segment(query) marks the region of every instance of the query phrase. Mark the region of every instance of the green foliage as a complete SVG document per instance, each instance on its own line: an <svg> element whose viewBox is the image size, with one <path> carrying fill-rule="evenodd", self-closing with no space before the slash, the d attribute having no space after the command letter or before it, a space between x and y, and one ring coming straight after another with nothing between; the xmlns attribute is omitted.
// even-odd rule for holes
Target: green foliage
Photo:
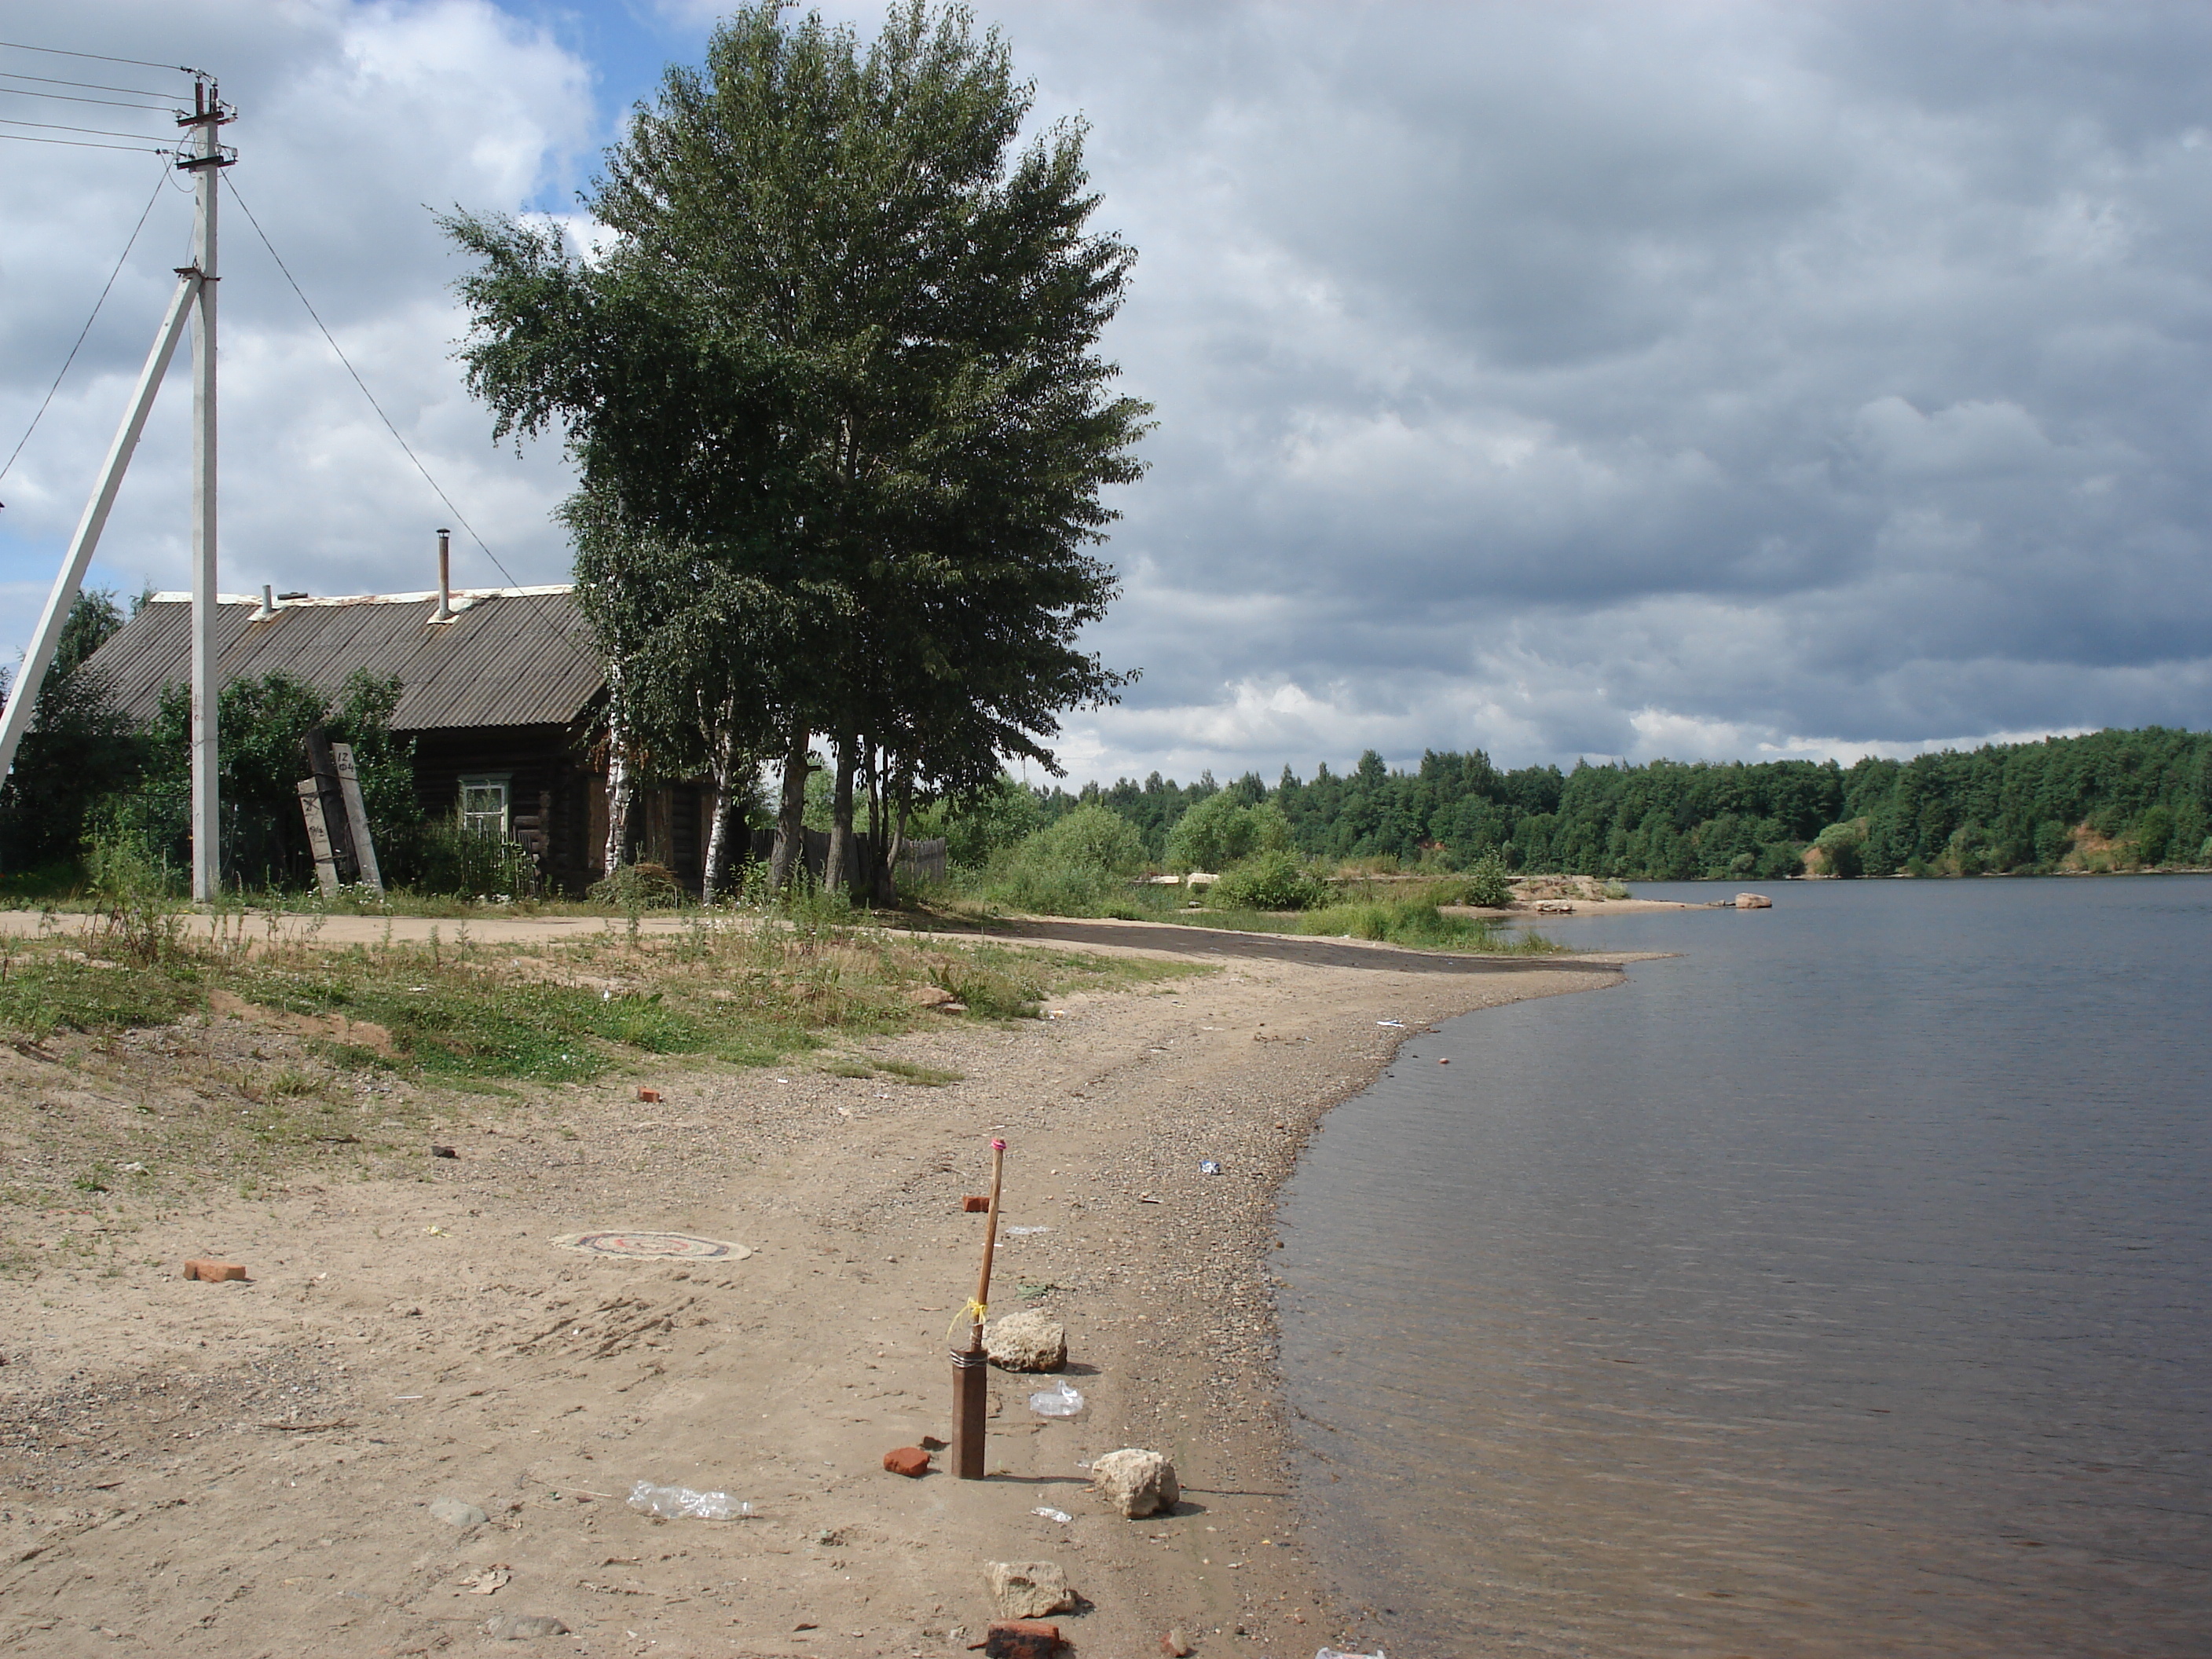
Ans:
<svg viewBox="0 0 2212 1659"><path fill-rule="evenodd" d="M87 876L107 937L125 957L143 963L159 962L177 954L182 927L179 873L149 836L136 803L118 802L97 818L86 846Z"/></svg>
<svg viewBox="0 0 2212 1659"><path fill-rule="evenodd" d="M1208 894L1208 902L1224 908L1265 910L1301 910L1326 902L1328 885L1310 874L1295 854L1279 847L1255 854L1221 875Z"/></svg>
<svg viewBox="0 0 2212 1659"><path fill-rule="evenodd" d="M416 894L477 898L520 898L534 892L539 877L534 858L519 844L468 827L456 816L436 818L421 825L410 839L408 861L409 884ZM596 885L591 896L601 896Z"/></svg>
<svg viewBox="0 0 2212 1659"><path fill-rule="evenodd" d="M946 840L949 865L972 870L987 866L995 854L1022 841L1042 826L1042 814L1035 793L1002 773L988 785L934 807L916 818L909 831L917 839L941 834Z"/></svg>
<svg viewBox="0 0 2212 1659"><path fill-rule="evenodd" d="M402 690L398 682L356 672L331 702L299 678L281 672L225 684L219 703L220 787L225 811L224 874L253 886L301 884L312 878L313 865L295 787L306 770L301 740L319 725L332 740L352 744L364 804L387 880L408 879L410 853L422 815L414 782L412 740L396 738L390 726ZM190 785L190 692L185 685L166 687L146 737L147 763L142 788L147 833L180 867L188 861Z"/></svg>
<svg viewBox="0 0 2212 1659"><path fill-rule="evenodd" d="M1495 848L1486 851L1466 873L1462 890L1462 902L1470 906L1492 908L1504 908L1510 902L1513 894L1510 873L1503 858Z"/></svg>
<svg viewBox="0 0 2212 1659"><path fill-rule="evenodd" d="M1279 809L1270 803L1250 804L1228 791L1208 796L1186 811L1166 837L1164 861L1173 870L1221 872L1259 852L1283 852L1291 845L1291 827Z"/></svg>
<svg viewBox="0 0 2212 1659"><path fill-rule="evenodd" d="M142 744L131 721L112 706L104 678L83 667L93 653L122 626L123 617L111 592L80 590L64 623L54 659L37 694L34 723L18 747L12 770L0 788L0 859L9 870L73 857L101 798L128 787L143 765Z"/></svg>
<svg viewBox="0 0 2212 1659"><path fill-rule="evenodd" d="M1815 837L1813 845L1817 856L1817 873L1837 878L1852 878L1863 873L1861 850L1868 836L1865 823L1856 821L1827 826Z"/></svg>
<svg viewBox="0 0 2212 1659"><path fill-rule="evenodd" d="M1020 141L1033 100L995 30L978 34L965 9L899 3L874 41L770 0L756 0L715 27L702 67L674 66L629 121L586 205L605 240L592 258L573 255L558 230L495 216L456 215L445 227L477 265L460 285L475 330L462 355L501 434L562 428L581 483L563 512L576 538L580 600L614 667L610 721L618 745L641 773L729 755L805 753L811 733L830 738L842 773L897 805L984 787L1014 755L1051 769L1060 712L1112 700L1125 681L1079 647L1117 591L1115 573L1090 550L1115 516L1103 491L1136 480L1148 406L1117 395L1097 341L1121 302L1134 252L1115 235L1085 231L1093 210L1079 121L1048 122Z"/></svg>
<svg viewBox="0 0 2212 1659"><path fill-rule="evenodd" d="M1017 953L984 945L958 957L948 957L932 967L931 980L975 1014L995 1018L1039 1018L1042 1001L1049 989L1036 964Z"/></svg>
<svg viewBox="0 0 2212 1659"><path fill-rule="evenodd" d="M1012 845L1000 848L983 871L971 875L964 884L974 896L998 907L1037 914L1080 915L1108 914L1129 908L1130 878L1145 865L1143 842L1133 825L1103 807L1090 805L1073 811Z"/></svg>
<svg viewBox="0 0 2212 1659"><path fill-rule="evenodd" d="M178 965L173 958L138 964L148 971L119 970L114 964L70 960L49 952L14 959L12 945L0 959L0 1025L40 1039L59 1030L99 1033L161 1024L178 1018L201 1000L189 969Z"/></svg>
<svg viewBox="0 0 2212 1659"><path fill-rule="evenodd" d="M2174 840L2174 814L2165 804L2153 805L2142 813L2134 824L2133 838L2136 857L2144 866L2155 866L2164 862L2168 850Z"/></svg>
<svg viewBox="0 0 2212 1659"><path fill-rule="evenodd" d="M1918 757L1911 761L1863 760L1847 770L1832 762L1679 763L1498 770L1483 753L1426 753L1414 772L1392 771L1370 750L1349 774L1321 768L1307 781L1287 769L1272 790L1253 775L1222 788L1207 775L1187 787L1158 776L1036 796L1047 822L1094 804L1128 820L1158 859L1184 818L1217 799L1276 808L1291 826L1291 847L1308 856L1356 862L1370 869L1476 865L1491 854L1515 872L1584 873L1610 879L1775 879L1802 873L1805 852L1832 825L1860 825L1854 848L1832 845L1819 854L1875 875L2121 866L2209 855L2201 850L2212 831L2212 735L2151 727ZM2091 854L2075 836L2082 825L2117 845Z"/></svg>
<svg viewBox="0 0 2212 1659"><path fill-rule="evenodd" d="M1141 838L1127 821L1100 806L1084 806L1041 830L1012 851L1023 862L1094 874L1103 878L1125 879L1143 867L1146 858Z"/></svg>

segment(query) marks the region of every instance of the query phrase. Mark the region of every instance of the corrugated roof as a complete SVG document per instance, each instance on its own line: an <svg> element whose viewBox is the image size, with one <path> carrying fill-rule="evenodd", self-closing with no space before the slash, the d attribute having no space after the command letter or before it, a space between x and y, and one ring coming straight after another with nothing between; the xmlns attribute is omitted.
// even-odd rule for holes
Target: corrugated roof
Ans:
<svg viewBox="0 0 2212 1659"><path fill-rule="evenodd" d="M453 622L434 623L434 592L284 600L265 615L258 599L223 594L217 612L216 639L224 683L282 671L333 696L356 671L399 681L403 690L393 723L397 731L568 723L581 714L604 685L604 672L568 586L456 592ZM159 592L94 655L90 665L106 676L117 707L142 722L155 714L163 687L189 678L190 596Z"/></svg>

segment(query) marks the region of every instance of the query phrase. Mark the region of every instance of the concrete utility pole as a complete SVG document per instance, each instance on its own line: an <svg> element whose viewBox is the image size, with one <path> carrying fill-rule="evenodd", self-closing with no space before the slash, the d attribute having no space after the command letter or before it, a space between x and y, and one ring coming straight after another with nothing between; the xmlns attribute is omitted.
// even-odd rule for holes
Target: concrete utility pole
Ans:
<svg viewBox="0 0 2212 1659"><path fill-rule="evenodd" d="M232 164L219 145L220 128L234 118L224 110L213 82L195 82L193 115L178 119L196 138L192 154L178 164L195 177L194 266L199 281L191 329L194 392L193 459L193 567L191 670L192 897L196 902L211 902L221 886L219 770L219 667L216 635L217 615L217 382L218 204L222 167Z"/></svg>
<svg viewBox="0 0 2212 1659"><path fill-rule="evenodd" d="M0 721L0 777L10 769L57 651L58 641L187 320L191 324L196 376L194 647L193 651L195 898L210 897L219 880L215 756L213 617L216 592L215 390L215 193L219 167L231 164L217 143L218 128L235 118L221 106L211 80L195 81L195 113L178 118L196 137L192 153L177 164L197 173L198 214L193 264L178 270L179 283L54 583ZM204 768L202 762L200 710L206 708Z"/></svg>

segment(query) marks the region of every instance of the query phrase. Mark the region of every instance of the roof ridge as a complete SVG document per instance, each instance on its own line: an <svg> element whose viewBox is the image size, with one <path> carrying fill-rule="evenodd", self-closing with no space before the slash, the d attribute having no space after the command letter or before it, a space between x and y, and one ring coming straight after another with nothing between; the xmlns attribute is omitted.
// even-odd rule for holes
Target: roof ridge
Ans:
<svg viewBox="0 0 2212 1659"><path fill-rule="evenodd" d="M318 596L281 599L282 607L346 605L368 604L434 604L439 597L437 590L418 592L373 594ZM561 583L503 587L453 588L450 592L453 599L517 598L574 593L574 583ZM188 604L193 596L187 591L160 591L146 595L146 604ZM258 607L263 602L259 594L218 593L218 605L246 605Z"/></svg>

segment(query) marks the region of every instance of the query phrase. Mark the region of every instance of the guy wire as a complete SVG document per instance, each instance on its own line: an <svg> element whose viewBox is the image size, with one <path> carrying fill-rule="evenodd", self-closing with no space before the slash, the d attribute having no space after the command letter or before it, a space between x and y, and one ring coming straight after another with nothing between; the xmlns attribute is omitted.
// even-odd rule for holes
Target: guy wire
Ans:
<svg viewBox="0 0 2212 1659"><path fill-rule="evenodd" d="M5 478L35 430L93 326L167 182L167 169L165 166L150 196L78 336L26 429L4 464L0 464L0 479Z"/></svg>

